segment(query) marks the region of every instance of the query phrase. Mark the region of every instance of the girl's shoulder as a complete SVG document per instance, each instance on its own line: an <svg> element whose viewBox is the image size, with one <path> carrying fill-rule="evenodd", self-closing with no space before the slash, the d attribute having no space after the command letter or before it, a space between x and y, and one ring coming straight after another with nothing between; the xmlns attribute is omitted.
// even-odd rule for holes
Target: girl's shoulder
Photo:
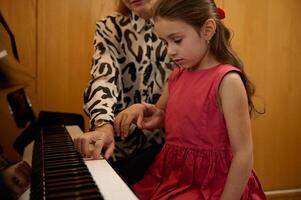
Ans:
<svg viewBox="0 0 301 200"><path fill-rule="evenodd" d="M213 88L219 89L221 83L225 78L226 76L231 74L234 73L239 74L237 75L241 76L241 70L238 68L229 64L221 64L215 71L215 75L214 75L212 80L213 82Z"/></svg>
<svg viewBox="0 0 301 200"><path fill-rule="evenodd" d="M215 80L216 84L220 84L220 83L225 76L230 73L239 73L237 74L241 75L241 70L238 68L229 64L220 64L219 66L214 69L211 75L213 80Z"/></svg>
<svg viewBox="0 0 301 200"><path fill-rule="evenodd" d="M229 64L220 64L219 67L216 68L216 73L220 75L223 75L233 71L233 72L237 72L240 73L241 71L240 69L236 67Z"/></svg>

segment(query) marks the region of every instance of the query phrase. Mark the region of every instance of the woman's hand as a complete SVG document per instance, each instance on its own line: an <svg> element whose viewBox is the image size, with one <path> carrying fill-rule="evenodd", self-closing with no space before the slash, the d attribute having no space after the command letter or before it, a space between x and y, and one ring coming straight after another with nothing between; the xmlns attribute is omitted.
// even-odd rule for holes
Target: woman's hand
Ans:
<svg viewBox="0 0 301 200"><path fill-rule="evenodd" d="M101 154L104 150L104 158L107 159L113 154L115 144L114 137L114 133L113 126L109 123L101 127L97 128L93 131L85 133L79 137L75 138L74 141L74 145L83 156L84 157L92 157L95 159L99 159L101 155Z"/></svg>
<svg viewBox="0 0 301 200"><path fill-rule="evenodd" d="M144 118L142 122L141 120L141 128L151 130L164 127L164 119L165 115L164 111L156 107L155 105L151 104L143 103L143 104L145 107L144 114Z"/></svg>

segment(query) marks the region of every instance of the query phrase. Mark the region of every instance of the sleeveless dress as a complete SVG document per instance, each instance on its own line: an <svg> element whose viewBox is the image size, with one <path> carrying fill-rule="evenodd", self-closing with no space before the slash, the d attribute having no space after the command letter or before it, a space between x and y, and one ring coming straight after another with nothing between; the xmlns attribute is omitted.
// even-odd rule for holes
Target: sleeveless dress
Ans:
<svg viewBox="0 0 301 200"><path fill-rule="evenodd" d="M175 69L169 77L169 95L165 115L166 143L161 151L157 156L154 162L147 171L142 180L133 185L133 189L136 194L141 200L153 199L202 200L218 200L222 193L232 159L231 147L224 119L223 113L219 111L217 99L218 88L222 79L227 73L232 72L241 73L238 69L232 66L221 64L208 69L194 71L190 71L180 68ZM250 177L241 199L244 200L261 200L266 198L255 172L252 170Z"/></svg>

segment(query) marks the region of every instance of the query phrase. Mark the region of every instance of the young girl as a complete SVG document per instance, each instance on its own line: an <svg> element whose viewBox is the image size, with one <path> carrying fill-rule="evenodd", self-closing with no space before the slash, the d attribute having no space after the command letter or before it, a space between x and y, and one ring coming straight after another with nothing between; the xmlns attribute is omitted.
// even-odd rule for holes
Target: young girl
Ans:
<svg viewBox="0 0 301 200"><path fill-rule="evenodd" d="M220 20L216 6L213 0L158 0L154 11L155 29L167 46L169 55L178 66L170 75L167 88L156 105L144 104L135 104L119 114L114 123L117 132L123 136L127 136L129 124L134 121L139 128L152 129L165 125L166 135L166 143L153 164L148 170L142 180L132 187L140 199L180 199L191 200L214 199L231 200L242 199L247 200L266 199L260 183L253 170L252 144L250 120L249 114L255 110L251 97L254 93L254 89L245 74L242 63L230 46L230 32Z"/></svg>

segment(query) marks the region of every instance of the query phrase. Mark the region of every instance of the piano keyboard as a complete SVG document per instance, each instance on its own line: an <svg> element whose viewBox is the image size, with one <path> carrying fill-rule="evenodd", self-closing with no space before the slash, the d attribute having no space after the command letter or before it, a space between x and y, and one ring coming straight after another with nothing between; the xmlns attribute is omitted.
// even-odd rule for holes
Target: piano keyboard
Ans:
<svg viewBox="0 0 301 200"><path fill-rule="evenodd" d="M130 189L117 174L108 163L104 158L99 160L86 160L84 161L96 184L104 200L139 200ZM39 162L39 158L35 158L32 156L35 142L33 142L25 148L23 156L23 160L27 161L30 165L32 162L32 170L35 171L39 169L39 168L33 166L35 162ZM66 129L72 141L76 137L80 136L82 133L81 129L77 126L65 126ZM57 184L58 187L64 186L68 185L63 181L68 180L60 176L57 180L52 182L52 184ZM29 200L30 196L30 188L25 193L24 192L18 200ZM35 192L35 196L39 194L39 192ZM34 182L32 187L36 187ZM79 191L75 189L69 191ZM87 198L89 198L90 194L87 194ZM61 146L66 146L65 144ZM40 199L45 199L44 197Z"/></svg>
<svg viewBox="0 0 301 200"><path fill-rule="evenodd" d="M61 126L62 127L48 127L42 128L41 132L35 140L32 167L32 178L30 198L32 200L49 199L103 199L101 194L81 156L74 147L72 139L69 135L65 127Z"/></svg>

